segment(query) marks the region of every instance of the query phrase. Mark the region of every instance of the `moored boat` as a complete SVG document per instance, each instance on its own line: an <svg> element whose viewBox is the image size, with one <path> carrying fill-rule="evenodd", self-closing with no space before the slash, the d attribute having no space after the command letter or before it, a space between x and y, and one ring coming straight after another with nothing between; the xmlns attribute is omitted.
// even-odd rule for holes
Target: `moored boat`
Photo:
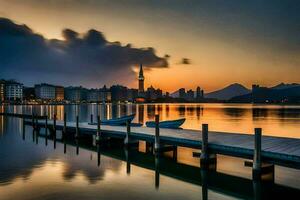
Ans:
<svg viewBox="0 0 300 200"><path fill-rule="evenodd" d="M162 128L170 128L175 129L180 128L180 126L184 123L186 119L185 118L181 118L183 119L171 120L163 121L159 122L159 127ZM148 121L147 123L146 121L146 126L149 127L155 127L155 122L153 121Z"/></svg>
<svg viewBox="0 0 300 200"><path fill-rule="evenodd" d="M117 118L106 120L101 120L101 125L105 125L120 126L126 125L127 122L130 122L131 123L135 116L135 114L131 114L133 115L122 116L124 117ZM96 123L90 123L88 124L94 125L98 124Z"/></svg>

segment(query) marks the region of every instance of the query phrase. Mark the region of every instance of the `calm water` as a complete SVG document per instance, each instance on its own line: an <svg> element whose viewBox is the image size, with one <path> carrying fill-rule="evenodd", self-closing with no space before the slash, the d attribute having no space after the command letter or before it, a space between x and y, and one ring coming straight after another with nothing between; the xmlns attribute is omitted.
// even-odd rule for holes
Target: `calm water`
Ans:
<svg viewBox="0 0 300 200"><path fill-rule="evenodd" d="M125 151L122 146L115 143L109 144L97 149L89 140L76 141L69 140L64 143L57 142L56 149L50 138L46 147L45 138L33 136L31 127L26 127L25 139L22 138L21 121L14 118L0 117L0 199L140 199L207 199L251 199L261 196L266 199L276 198L286 198L292 195L300 196L300 171L283 167L275 166L275 184L255 183L251 182L251 168L244 167L244 160L225 156L218 156L217 172L204 173L199 167L199 159L192 156L193 149L179 148L177 162L173 159L171 154L166 154L158 159L144 150L144 145L141 141L139 150ZM61 120L65 111L69 121L73 121L78 112L81 121L89 121L91 112L95 116L100 113L101 118L112 118L122 116L126 114L136 113L135 122L143 123L154 118L155 113L159 113L162 120L183 117L188 118L183 128L199 129L202 123L208 123L211 130L231 132L251 133L254 127L263 127L264 134L279 136L300 138L300 106L253 106L249 104L238 105L208 104L175 104L137 105L131 104L109 105L27 106L4 106L0 107L1 112L29 113L48 114L51 118L55 112Z"/></svg>

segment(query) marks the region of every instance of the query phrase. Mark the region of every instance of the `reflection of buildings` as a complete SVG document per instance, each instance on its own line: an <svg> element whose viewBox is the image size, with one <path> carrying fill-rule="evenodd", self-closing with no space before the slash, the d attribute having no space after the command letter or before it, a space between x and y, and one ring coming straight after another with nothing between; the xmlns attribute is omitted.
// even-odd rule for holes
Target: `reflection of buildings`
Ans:
<svg viewBox="0 0 300 200"><path fill-rule="evenodd" d="M137 105L138 109L138 123L144 123L144 106L146 105Z"/></svg>

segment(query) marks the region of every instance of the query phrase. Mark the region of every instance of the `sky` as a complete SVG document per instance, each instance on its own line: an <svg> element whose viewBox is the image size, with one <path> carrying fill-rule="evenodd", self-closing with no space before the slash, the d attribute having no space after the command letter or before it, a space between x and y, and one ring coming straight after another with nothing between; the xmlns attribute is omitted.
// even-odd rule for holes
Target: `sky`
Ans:
<svg viewBox="0 0 300 200"><path fill-rule="evenodd" d="M100 87L104 84L109 85L118 83L137 88L137 68L140 62L145 65L145 87L152 85L168 91L174 91L181 87L195 89L198 85L208 91L221 88L232 83L240 83L248 87L254 84L272 86L282 82L300 82L300 1L292 0L255 0L249 1L227 0L83 0L0 0L0 50L0 62L1 72L0 77L9 78L14 78L29 85L39 82L45 82L64 85L82 85L88 87Z"/></svg>

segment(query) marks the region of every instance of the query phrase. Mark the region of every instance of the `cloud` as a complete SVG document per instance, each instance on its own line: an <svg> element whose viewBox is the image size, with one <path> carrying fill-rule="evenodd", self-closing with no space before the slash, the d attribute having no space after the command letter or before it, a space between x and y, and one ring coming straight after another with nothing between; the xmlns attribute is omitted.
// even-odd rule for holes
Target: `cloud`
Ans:
<svg viewBox="0 0 300 200"><path fill-rule="evenodd" d="M146 48L135 48L130 44L122 46L120 42L108 42L102 32L92 29L83 34L70 29L62 30L63 40L52 39L50 40L45 38L41 35L34 32L25 25L19 25L8 19L4 18L0 18L0 56L1 78L14 78L27 84L32 84L40 82L47 82L56 84L71 85L81 85L89 87L98 87L104 84L111 84L118 83L127 84L135 80L135 73L132 69L133 66L138 66L141 62L147 69L156 68L164 68L168 67L168 57L161 57L157 56L155 51L152 47Z"/></svg>
<svg viewBox="0 0 300 200"><path fill-rule="evenodd" d="M182 64L187 65L191 64L191 60L188 58L182 58L181 62L179 63Z"/></svg>

